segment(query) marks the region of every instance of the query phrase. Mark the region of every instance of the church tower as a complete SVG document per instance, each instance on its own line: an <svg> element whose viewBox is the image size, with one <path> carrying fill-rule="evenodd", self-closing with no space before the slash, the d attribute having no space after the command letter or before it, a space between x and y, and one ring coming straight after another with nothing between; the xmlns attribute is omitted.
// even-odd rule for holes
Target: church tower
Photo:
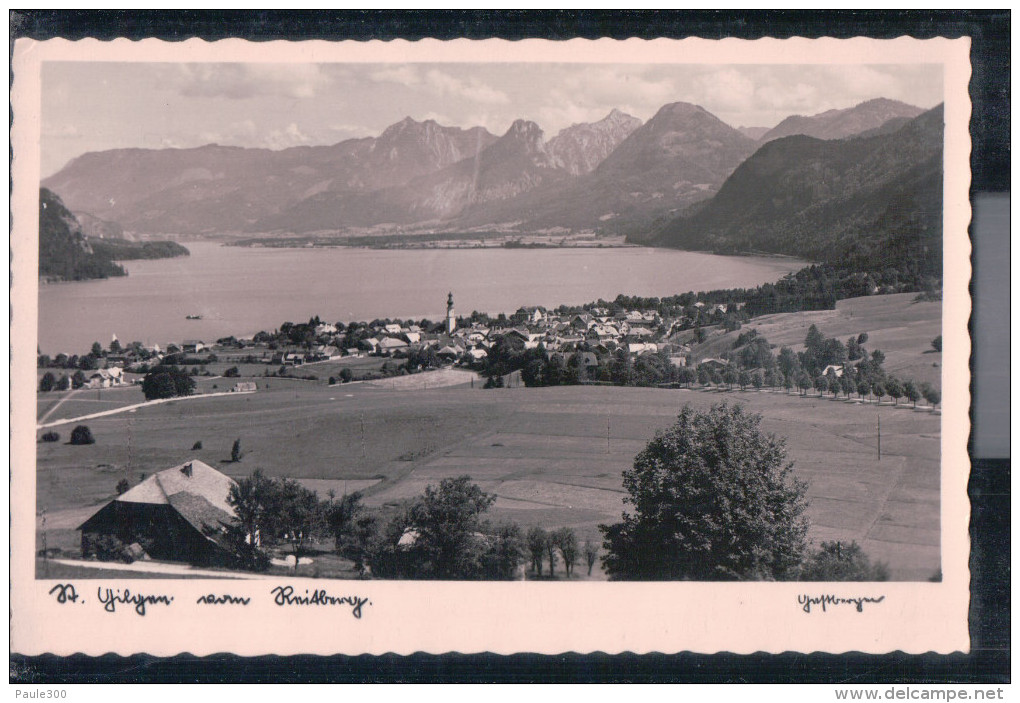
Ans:
<svg viewBox="0 0 1020 703"><path fill-rule="evenodd" d="M452 334L456 328L456 322L452 292L450 292L448 296L446 318L446 330L448 334Z"/></svg>

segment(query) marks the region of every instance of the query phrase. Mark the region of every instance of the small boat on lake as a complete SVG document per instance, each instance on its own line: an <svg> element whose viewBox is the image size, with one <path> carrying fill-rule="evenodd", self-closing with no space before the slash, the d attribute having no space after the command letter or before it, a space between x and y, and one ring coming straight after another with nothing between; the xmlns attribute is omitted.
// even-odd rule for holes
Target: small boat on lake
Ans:
<svg viewBox="0 0 1020 703"><path fill-rule="evenodd" d="M188 314L190 315L186 315L186 319L189 320L200 320L202 319L202 315L198 314Z"/></svg>

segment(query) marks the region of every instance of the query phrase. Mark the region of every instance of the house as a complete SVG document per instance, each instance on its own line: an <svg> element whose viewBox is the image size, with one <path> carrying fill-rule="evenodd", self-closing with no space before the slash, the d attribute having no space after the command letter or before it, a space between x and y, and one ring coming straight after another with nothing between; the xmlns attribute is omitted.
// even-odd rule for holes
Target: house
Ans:
<svg viewBox="0 0 1020 703"><path fill-rule="evenodd" d="M831 372L838 378L842 377L844 370L843 365L829 365L824 368L821 375L826 378Z"/></svg>
<svg viewBox="0 0 1020 703"><path fill-rule="evenodd" d="M378 353L385 355L391 355L398 350L407 349L408 343L400 339L389 337L380 338L378 345Z"/></svg>
<svg viewBox="0 0 1020 703"><path fill-rule="evenodd" d="M96 556L101 559L114 560L127 551L137 558L148 558L202 565L228 565L234 561L234 554L228 541L227 528L234 520L234 511L227 498L234 481L201 461L192 459L185 463L154 474L105 505L77 528L81 533L82 557Z"/></svg>
<svg viewBox="0 0 1020 703"><path fill-rule="evenodd" d="M181 347L181 351L185 353L196 353L203 350L207 347L202 340L184 340Z"/></svg>
<svg viewBox="0 0 1020 703"><path fill-rule="evenodd" d="M257 392L257 384L252 381L245 381L243 382L237 382L231 390L231 392L242 393Z"/></svg>
<svg viewBox="0 0 1020 703"><path fill-rule="evenodd" d="M520 307L512 317L513 322L524 322L532 324L540 324L546 317L547 310L543 307L537 306Z"/></svg>
<svg viewBox="0 0 1020 703"><path fill-rule="evenodd" d="M636 343L629 343L627 346L628 353L633 354L639 354L647 352L657 352L658 346L653 343L644 343L638 342Z"/></svg>
<svg viewBox="0 0 1020 703"><path fill-rule="evenodd" d="M386 324L384 327L384 331L388 334L396 335L402 332L400 325L396 324Z"/></svg>
<svg viewBox="0 0 1020 703"><path fill-rule="evenodd" d="M88 378L85 386L91 389L106 388L122 385L123 381L123 370L119 367L112 367L105 369L101 369L92 373Z"/></svg>

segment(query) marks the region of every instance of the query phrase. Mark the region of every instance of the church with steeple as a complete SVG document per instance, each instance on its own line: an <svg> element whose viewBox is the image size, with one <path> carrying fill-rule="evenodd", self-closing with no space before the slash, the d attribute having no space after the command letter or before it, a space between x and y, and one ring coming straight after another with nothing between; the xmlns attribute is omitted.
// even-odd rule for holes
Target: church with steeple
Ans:
<svg viewBox="0 0 1020 703"><path fill-rule="evenodd" d="M455 331L457 326L452 293L451 291L448 295L446 317L446 328L447 334L451 334Z"/></svg>

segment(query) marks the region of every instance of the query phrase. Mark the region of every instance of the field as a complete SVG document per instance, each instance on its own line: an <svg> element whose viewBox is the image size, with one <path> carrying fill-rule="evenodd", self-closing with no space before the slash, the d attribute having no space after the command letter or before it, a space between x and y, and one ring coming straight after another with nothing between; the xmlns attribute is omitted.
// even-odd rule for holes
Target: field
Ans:
<svg viewBox="0 0 1020 703"><path fill-rule="evenodd" d="M511 388L484 390L456 371L447 378L429 374L334 386L319 382L270 378L257 393L181 400L87 421L97 441L88 447L63 444L72 425L61 425L62 442L37 445L37 511L46 510L47 546L73 552L79 542L75 527L114 495L117 482L125 477L134 485L145 475L195 457L236 478L261 467L267 474L297 478L324 496L327 491L362 490L370 506L395 506L445 477L466 474L498 497L489 516L547 528L574 527L580 540L598 539L598 524L618 521L624 508L621 476L657 429L669 426L684 403L703 409L721 401L738 402L763 415L764 429L786 438L796 474L808 482L810 537L816 545L824 540L857 540L871 557L888 563L893 579L926 580L940 569L940 416L929 411L779 392L678 390L606 387ZM937 304L915 304L901 300L866 299L848 302L836 311L761 318L753 322L773 344L798 344L812 321L826 334L844 336L868 330L870 348L882 348L890 371L918 379L938 354L924 354L924 347L938 332ZM230 462L231 444L241 440L242 461ZM878 460L876 427L881 416L882 458ZM903 319L916 312L924 314L923 324Z"/></svg>
<svg viewBox="0 0 1020 703"><path fill-rule="evenodd" d="M765 416L764 428L787 438L797 474L808 481L812 540L857 539L871 556L888 562L895 578L926 579L939 569L939 416L900 407L866 405L786 394L591 387L483 390L462 387L408 392L377 389L361 384L333 388L310 384L295 389L276 384L266 393L175 402L89 422L98 443L83 447L60 444L39 444L37 508L46 509L49 546L72 549L78 540L73 528L112 496L121 477L135 483L142 475L194 457L238 478L259 467L271 474L309 480L310 487L339 490L343 481L364 489L369 505L395 504L447 476L466 474L498 496L491 517L514 519L524 526L575 527L581 539L597 537L597 524L617 520L623 507L621 474L657 429L670 424L682 403L702 408L723 400L742 403ZM233 439L241 438L243 458L238 464L228 461ZM883 457L877 461L875 427L881 413ZM197 440L204 444L201 450L190 449Z"/></svg>

